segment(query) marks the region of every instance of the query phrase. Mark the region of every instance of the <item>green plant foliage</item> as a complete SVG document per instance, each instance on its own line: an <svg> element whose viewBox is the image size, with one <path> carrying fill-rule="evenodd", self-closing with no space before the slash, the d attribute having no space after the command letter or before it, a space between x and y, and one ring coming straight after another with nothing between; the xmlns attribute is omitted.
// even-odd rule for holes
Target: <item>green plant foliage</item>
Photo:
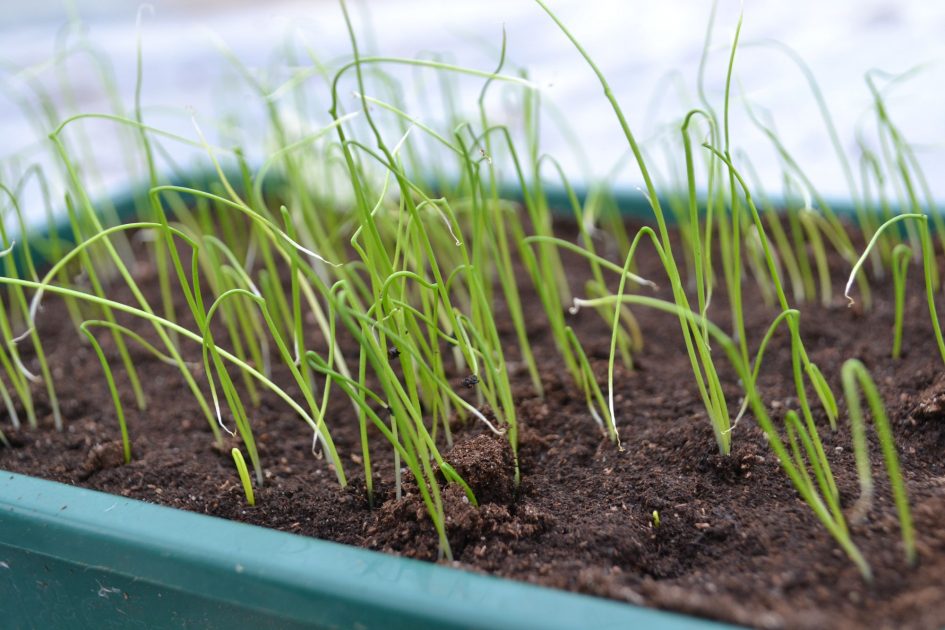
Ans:
<svg viewBox="0 0 945 630"><path fill-rule="evenodd" d="M848 300L854 285L869 309L871 279L891 271L896 312L891 356L901 356L906 276L912 254L921 255L929 311L942 361L945 349L934 300L939 281L930 221L945 247L945 230L912 147L886 110L885 94L900 77L868 74L878 130L879 150L861 133L859 175L842 149L837 128L810 70L792 50L770 43L798 65L821 112L857 211L848 223L823 199L764 111L731 94L742 20L726 50L725 94L714 104L703 89L715 9L709 19L698 78L698 108L688 105L657 142L640 142L603 72L544 0L535 1L595 74L642 178L653 225L631 231L618 211L612 177L591 184L583 197L557 159L541 150L541 126L549 115L569 138L567 112L557 112L523 70L512 66L504 32L492 70L474 69L433 56L413 59L364 54L346 2L341 0L351 55L326 62L305 45L285 57L291 75L255 71L220 43L219 48L266 118L265 159L253 164L242 147L210 145L196 124L192 138L149 126L141 99L143 45L139 38L134 111L123 108L106 59L94 56L115 111L96 113L75 110L74 85L55 59L49 65L66 98L61 104L39 83L21 105L49 138L66 188L67 231L41 237L26 230L20 202L33 184L50 212L49 181L56 175L31 164L0 164L0 291L0 398L12 428L38 427L37 398L48 404L56 429L64 428L53 376L37 325L48 296L60 301L100 362L121 434L125 463L132 459L135 415L125 405L153 414L132 348L177 374L220 445L237 434L245 450L231 449L248 505L255 505L250 468L261 488L267 463L255 444L254 419L261 405L283 404L312 440L313 466L326 466L340 487L361 482L372 505L377 501L373 478L379 463L391 458L397 500L419 496L446 559L452 557L442 488L455 483L473 507L479 504L471 487L444 457L457 422L474 422L510 442L517 482L521 482L517 388L523 383L543 398L547 384L533 344L535 326L546 329L568 385L587 404L588 430L600 431L625 458L621 438L633 430L616 404L649 334L635 315L641 309L656 309L677 320L691 371L677 385L698 392L720 454L730 455L742 421L759 425L792 487L866 579L872 572L852 538L821 431L836 430L844 415L830 383L842 382L862 492L855 516L870 508L872 484L861 396L866 398L889 477L909 563L917 553L906 491L882 401L863 365L851 359L838 374L825 373L809 358L800 322L809 303L834 307L831 259L849 262ZM136 220L122 223L116 208L90 198L99 177L88 125L118 133L130 176L147 181L146 193L134 196ZM783 166L784 208L761 190L749 156L738 150L732 113L740 104L773 146ZM789 343L791 370L783 375L797 406L775 419L756 386L770 346ZM749 277L770 310L772 320L762 338L748 336L742 295ZM585 348L574 320L584 308L611 335L606 361ZM210 180L165 177L180 170L173 147L201 150ZM340 453L332 435L347 421L359 428L358 453ZM653 247L659 278L639 274L640 246ZM573 241L557 236L555 211L566 212L578 228ZM138 269L154 269L158 290L150 299L139 284ZM412 88L428 94L420 111L410 111L403 93ZM588 282L575 287L572 265L586 265ZM488 104L500 97L509 111L500 119ZM668 301L651 296L658 283L669 285ZM653 156L662 149L669 167L660 173ZM533 322L524 302L529 291L538 309ZM868 242L860 257L853 248L857 232ZM471 82L475 98L466 98L459 80ZM711 307L724 286L725 306ZM506 198L511 182L519 199ZM898 206L886 198L894 187Z"/></svg>

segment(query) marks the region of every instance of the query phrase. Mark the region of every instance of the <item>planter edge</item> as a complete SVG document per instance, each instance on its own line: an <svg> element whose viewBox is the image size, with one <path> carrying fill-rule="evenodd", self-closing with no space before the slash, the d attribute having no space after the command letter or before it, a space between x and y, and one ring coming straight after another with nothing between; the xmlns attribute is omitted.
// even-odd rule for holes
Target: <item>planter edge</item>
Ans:
<svg viewBox="0 0 945 630"><path fill-rule="evenodd" d="M200 627L244 627L251 621L260 627L445 628L707 628L722 628L721 624L667 612L492 577L194 513L3 471L0 475L0 586L0 611L11 627L129 627L129 623L145 623L147 627L180 627L198 623Z"/></svg>

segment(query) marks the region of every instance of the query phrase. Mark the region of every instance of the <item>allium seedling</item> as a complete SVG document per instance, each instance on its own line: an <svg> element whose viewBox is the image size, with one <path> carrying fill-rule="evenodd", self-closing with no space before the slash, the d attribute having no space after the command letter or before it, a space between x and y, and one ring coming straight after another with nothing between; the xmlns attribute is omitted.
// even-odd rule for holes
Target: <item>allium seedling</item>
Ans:
<svg viewBox="0 0 945 630"><path fill-rule="evenodd" d="M239 449L234 447L230 452L237 470L246 500L249 506L255 506L255 498L249 471L242 454Z"/></svg>

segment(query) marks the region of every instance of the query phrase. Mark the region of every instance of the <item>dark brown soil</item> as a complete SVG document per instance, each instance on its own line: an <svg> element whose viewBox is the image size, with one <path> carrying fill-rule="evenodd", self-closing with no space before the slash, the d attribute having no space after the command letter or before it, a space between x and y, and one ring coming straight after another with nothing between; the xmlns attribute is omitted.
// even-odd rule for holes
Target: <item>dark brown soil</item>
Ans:
<svg viewBox="0 0 945 630"><path fill-rule="evenodd" d="M734 429L732 456L719 457L674 317L640 308L635 311L647 339L633 372L618 368L616 401L623 451L602 437L557 358L540 310L533 302L528 316L547 391L543 401L533 394L523 369L516 376L516 397L521 427L521 486L515 488L511 453L504 441L475 424L454 427L455 444L444 455L473 488L482 506L475 509L456 485L445 488L449 535L457 567L759 627L845 628L850 627L940 628L945 620L945 373L933 339L918 268L911 270L903 358L891 360L892 290L889 280L874 280L875 309L846 308L839 291L849 267L836 261L835 305L804 304L801 330L811 356L840 394L839 369L843 361L856 356L870 369L888 406L909 492L917 534L919 561L913 569L904 564L898 527L876 445L872 444L879 497L865 522L853 526L853 538L872 566L876 580L868 585L795 492L749 416ZM416 491L396 501L390 450L374 435L378 507L367 506L356 423L347 401L332 401L331 429L352 485L342 491L327 464L312 457L310 430L282 404L268 397L251 413L267 481L257 492L257 508L247 508L227 449L214 448L208 427L174 370L133 347L151 406L138 413L124 391L135 459L123 466L117 423L97 359L71 327L63 309L50 299L40 321L62 403L67 429L53 432L46 404L40 403L44 426L38 431L12 431L6 418L1 425L14 446L0 451L0 468L307 535L425 559L436 559L437 540ZM766 357L760 384L775 421L795 405L786 335L780 332ZM823 438L847 508L859 494L844 410L839 431L832 433L820 416ZM595 312L587 309L570 318L604 384L610 332ZM748 337L756 344L777 312L763 304L752 280L745 278ZM712 318L727 328L729 318L723 296L716 296ZM654 259L643 256L641 272L666 285ZM584 265L568 257L576 293L583 289ZM738 386L725 370L731 409L738 405ZM155 296L154 274L145 268L140 275L148 293ZM457 391L466 391L460 374L455 376ZM275 378L293 392L285 373ZM127 291L115 288L117 298L127 300ZM511 333L500 306L500 323ZM669 298L667 286L655 295Z"/></svg>

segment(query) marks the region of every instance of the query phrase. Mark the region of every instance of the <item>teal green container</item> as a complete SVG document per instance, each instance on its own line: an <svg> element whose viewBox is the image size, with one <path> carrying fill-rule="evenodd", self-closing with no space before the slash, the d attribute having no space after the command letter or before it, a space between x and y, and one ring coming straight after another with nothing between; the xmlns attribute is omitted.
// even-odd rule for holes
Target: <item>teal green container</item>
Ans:
<svg viewBox="0 0 945 630"><path fill-rule="evenodd" d="M21 475L0 471L0 625L4 628L70 629L147 628L237 628L480 629L707 629L725 627L712 622L612 601L549 589L193 513Z"/></svg>

